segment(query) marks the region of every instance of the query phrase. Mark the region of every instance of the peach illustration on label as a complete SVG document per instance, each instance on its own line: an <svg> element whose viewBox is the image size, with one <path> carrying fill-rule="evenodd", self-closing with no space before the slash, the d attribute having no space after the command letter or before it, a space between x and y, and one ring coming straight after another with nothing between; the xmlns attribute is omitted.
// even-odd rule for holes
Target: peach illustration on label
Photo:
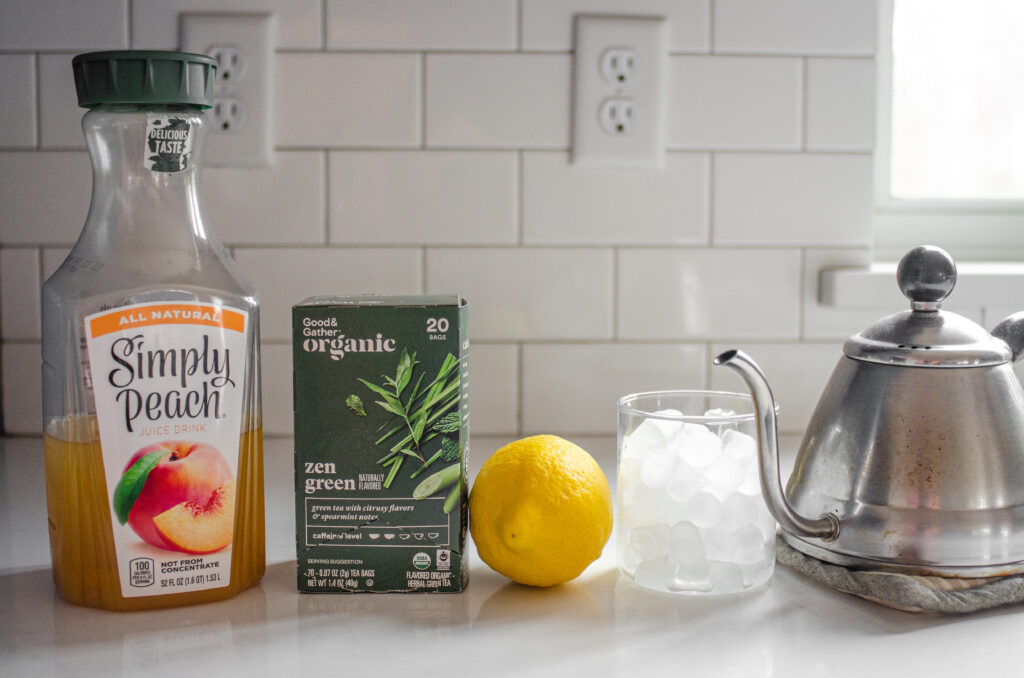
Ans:
<svg viewBox="0 0 1024 678"><path fill-rule="evenodd" d="M229 480L214 491L206 505L200 505L190 502L181 503L156 516L153 520L158 532L168 544L181 551L197 554L213 553L227 546L232 540L235 497L235 480Z"/></svg>
<svg viewBox="0 0 1024 678"><path fill-rule="evenodd" d="M139 449L130 459L114 492L113 507L118 520L122 525L127 523L143 541L158 548L196 553L210 553L231 544L235 498L233 474L223 455L215 448L207 444L184 441L163 441Z"/></svg>

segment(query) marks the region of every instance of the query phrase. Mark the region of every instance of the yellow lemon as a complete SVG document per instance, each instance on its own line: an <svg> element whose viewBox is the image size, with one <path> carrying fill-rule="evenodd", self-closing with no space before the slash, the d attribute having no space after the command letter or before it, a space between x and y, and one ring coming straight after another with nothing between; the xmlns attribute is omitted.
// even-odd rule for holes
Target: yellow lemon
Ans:
<svg viewBox="0 0 1024 678"><path fill-rule="evenodd" d="M597 462L582 448L557 436L539 435L515 441L499 449L486 461L476 478L470 498L470 530L480 556L492 569L520 583L535 586L552 586L575 578L599 556L612 531L612 500L608 482Z"/></svg>

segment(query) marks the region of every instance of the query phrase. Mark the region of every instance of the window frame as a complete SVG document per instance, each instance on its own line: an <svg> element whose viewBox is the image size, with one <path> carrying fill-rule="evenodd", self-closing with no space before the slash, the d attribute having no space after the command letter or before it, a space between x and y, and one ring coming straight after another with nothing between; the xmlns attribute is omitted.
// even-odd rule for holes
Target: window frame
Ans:
<svg viewBox="0 0 1024 678"><path fill-rule="evenodd" d="M874 156L874 259L879 260L894 260L913 247L925 243L939 245L950 251L958 260L1000 261L1024 261L1024 200L905 199L892 197L890 190L891 163L892 51L892 31L895 0L879 0L878 27L876 54L876 134Z"/></svg>

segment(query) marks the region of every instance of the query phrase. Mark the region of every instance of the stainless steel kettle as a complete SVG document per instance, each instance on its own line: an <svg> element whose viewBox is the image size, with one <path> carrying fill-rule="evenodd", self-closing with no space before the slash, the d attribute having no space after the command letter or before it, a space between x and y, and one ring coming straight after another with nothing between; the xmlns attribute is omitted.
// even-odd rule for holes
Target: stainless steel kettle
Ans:
<svg viewBox="0 0 1024 678"><path fill-rule="evenodd" d="M775 401L764 375L751 358L738 349L724 352L713 361L736 370L750 387L757 415L762 487L770 509L780 523L784 541L803 553L840 565L950 576L993 576L1024 571L1024 391L1011 366L1024 350L1024 311L1002 321L990 334L971 320L939 308L956 283L956 267L951 257L938 247L916 247L901 260L897 273L899 287L911 303L911 310L887 316L849 340L811 418L784 494L779 474Z"/></svg>

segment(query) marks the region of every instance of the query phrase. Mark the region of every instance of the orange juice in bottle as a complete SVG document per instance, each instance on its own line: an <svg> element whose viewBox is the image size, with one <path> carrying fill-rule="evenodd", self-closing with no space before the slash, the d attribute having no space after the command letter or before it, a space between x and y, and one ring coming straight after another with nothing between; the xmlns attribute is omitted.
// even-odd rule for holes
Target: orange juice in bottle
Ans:
<svg viewBox="0 0 1024 678"><path fill-rule="evenodd" d="M43 385L45 466L49 532L55 584L62 597L76 604L119 610L150 609L226 599L259 581L265 569L261 416L260 412L258 297L204 221L196 187L198 158L205 131L203 111L211 106L215 63L209 57L182 53L123 50L79 55L72 61L80 106L88 109L82 122L93 166L92 200L85 225L69 256L43 286Z"/></svg>

